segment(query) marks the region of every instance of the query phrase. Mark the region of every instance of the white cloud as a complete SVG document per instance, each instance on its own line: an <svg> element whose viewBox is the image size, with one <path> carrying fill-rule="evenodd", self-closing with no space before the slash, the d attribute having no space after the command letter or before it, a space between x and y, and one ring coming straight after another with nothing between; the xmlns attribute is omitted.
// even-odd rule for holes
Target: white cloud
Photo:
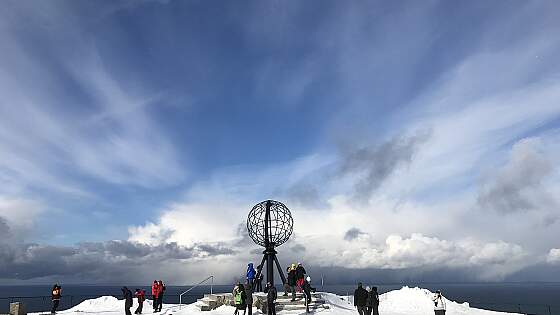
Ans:
<svg viewBox="0 0 560 315"><path fill-rule="evenodd" d="M551 248L547 256L546 261L550 264L556 264L560 263L560 249L556 248Z"/></svg>
<svg viewBox="0 0 560 315"><path fill-rule="evenodd" d="M36 222L37 218L44 210L39 202L33 200L29 200L4 196L0 195L0 218L5 220L9 229L9 235L18 237L22 236L32 230Z"/></svg>
<svg viewBox="0 0 560 315"><path fill-rule="evenodd" d="M238 236L237 231L238 225L246 219L245 213L239 210L244 208L237 204L224 204L208 202L204 204L174 204L164 210L156 223L149 222L142 226L134 227L129 227L129 240L154 245L158 245L167 242L176 242L181 245L190 246L200 242L231 242Z"/></svg>
<svg viewBox="0 0 560 315"><path fill-rule="evenodd" d="M451 241L414 232L408 237L403 237L409 230L418 230L423 225L428 226L434 223L433 219L424 215L418 208L404 205L398 213L391 211L389 202L366 208L356 208L354 204L346 202L342 197L331 199L328 210L293 208L292 213L295 221L294 234L290 242L279 249L284 258L302 260L308 265L326 267L401 269L410 268L426 269L441 268L466 268L483 267L485 271L478 275L480 280L499 279L529 264L527 257L527 251L518 245L502 241L488 241L467 237L457 237ZM209 200L204 206L199 203L193 204L176 204L163 211L160 221L142 226L130 228L130 240L155 245L161 242L176 242L182 245L191 246L197 241L223 241L229 246L238 250L242 254L232 257L223 257L233 266L243 263L249 257L245 254L257 246L245 237L244 224L239 231L239 223L243 224L251 205L238 203L227 206L223 203L214 204ZM359 236L348 239L347 234L350 229L359 229ZM303 246L304 252L295 253L288 249L294 246ZM442 224L445 220L436 220L436 224ZM424 228L425 233L430 233L431 228ZM395 234L390 231L400 231L404 234Z"/></svg>

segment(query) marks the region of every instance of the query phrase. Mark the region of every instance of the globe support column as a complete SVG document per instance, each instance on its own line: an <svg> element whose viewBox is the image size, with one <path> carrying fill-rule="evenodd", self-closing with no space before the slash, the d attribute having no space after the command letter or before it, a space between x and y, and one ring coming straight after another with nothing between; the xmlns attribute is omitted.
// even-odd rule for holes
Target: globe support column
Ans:
<svg viewBox="0 0 560 315"><path fill-rule="evenodd" d="M274 266L274 258L276 253L278 253L274 249L274 247L268 247L264 252L267 262L267 281L274 285L274 274L273 270Z"/></svg>

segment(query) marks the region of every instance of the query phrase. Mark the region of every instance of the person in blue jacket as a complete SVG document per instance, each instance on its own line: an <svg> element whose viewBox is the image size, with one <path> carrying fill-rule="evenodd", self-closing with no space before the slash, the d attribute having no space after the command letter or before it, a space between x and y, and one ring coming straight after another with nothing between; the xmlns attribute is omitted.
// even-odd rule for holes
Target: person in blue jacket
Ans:
<svg viewBox="0 0 560 315"><path fill-rule="evenodd" d="M251 286L252 288L253 286L254 280L256 275L256 271L253 266L253 263L249 263L248 266L246 276L247 280Z"/></svg>

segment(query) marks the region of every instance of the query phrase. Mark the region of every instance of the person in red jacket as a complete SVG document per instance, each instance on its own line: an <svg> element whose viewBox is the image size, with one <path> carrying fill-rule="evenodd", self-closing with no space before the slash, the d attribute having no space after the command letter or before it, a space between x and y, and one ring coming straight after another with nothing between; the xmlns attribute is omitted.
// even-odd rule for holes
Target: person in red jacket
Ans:
<svg viewBox="0 0 560 315"><path fill-rule="evenodd" d="M158 302L159 290L159 285L156 279L153 283L152 285L152 289L153 305L153 313L158 312Z"/></svg>
<svg viewBox="0 0 560 315"><path fill-rule="evenodd" d="M140 289L136 289L135 295L137 299L138 302L138 306L136 310L135 309L135 314L142 314L143 304L143 303L145 299L145 291Z"/></svg>
<svg viewBox="0 0 560 315"><path fill-rule="evenodd" d="M162 280L159 280L158 283L158 312L160 312L162 311L163 299L164 293L166 289L166 288Z"/></svg>

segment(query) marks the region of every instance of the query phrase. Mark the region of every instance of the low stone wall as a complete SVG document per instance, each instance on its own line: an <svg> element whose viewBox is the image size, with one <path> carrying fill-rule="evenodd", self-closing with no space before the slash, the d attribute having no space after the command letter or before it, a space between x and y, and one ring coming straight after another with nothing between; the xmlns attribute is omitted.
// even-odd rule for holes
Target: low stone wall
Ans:
<svg viewBox="0 0 560 315"><path fill-rule="evenodd" d="M212 310L217 308L223 305L235 306L234 298L232 293L223 293L221 294L205 294L203 299L199 300L205 304L202 308L202 310ZM253 297L253 307L260 309L265 314L267 305L266 300L266 295L262 293L256 293L252 295Z"/></svg>
<svg viewBox="0 0 560 315"><path fill-rule="evenodd" d="M21 302L17 302L13 303L10 303L10 315L27 315L24 304Z"/></svg>

